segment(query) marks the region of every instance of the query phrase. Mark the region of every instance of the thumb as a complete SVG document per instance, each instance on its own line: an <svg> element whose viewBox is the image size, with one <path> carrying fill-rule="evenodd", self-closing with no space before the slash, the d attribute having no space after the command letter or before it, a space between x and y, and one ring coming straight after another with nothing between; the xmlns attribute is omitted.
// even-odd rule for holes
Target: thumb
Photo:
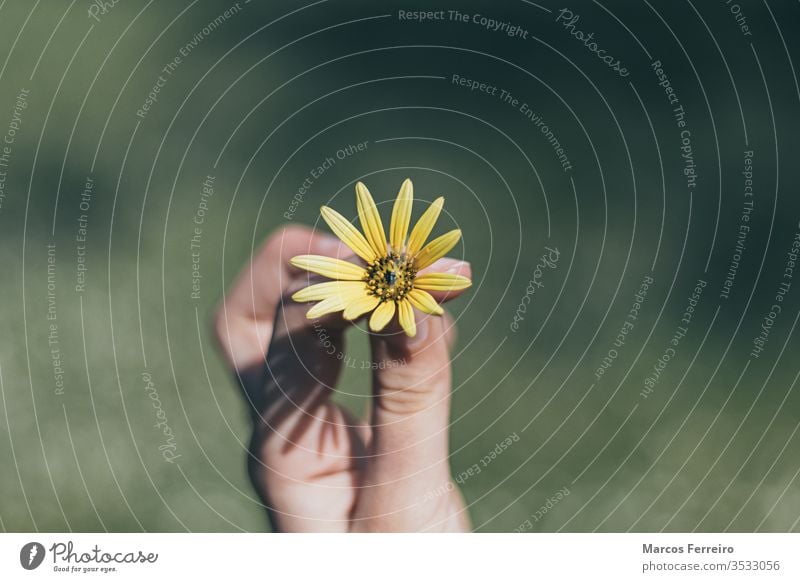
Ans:
<svg viewBox="0 0 800 582"><path fill-rule="evenodd" d="M373 399L370 423L372 431L368 460L363 474L362 489L353 515L355 527L361 531L423 531L431 527L453 531L466 531L468 521L459 492L454 488L450 479L448 435L451 385L450 348L456 335L453 321L445 312L443 316L425 315L415 310L416 334L413 338L405 335L397 322L383 333L370 335L373 364ZM430 267L438 272L456 272L467 277L471 276L470 263L444 259ZM438 295L439 302L455 296L459 292ZM436 494L446 490L446 495Z"/></svg>
<svg viewBox="0 0 800 582"><path fill-rule="evenodd" d="M450 484L448 457L448 428L451 379L449 348L453 334L452 320L446 316L422 316L418 323L416 337L409 338L399 331L390 335L371 335L373 359L377 367L373 377L372 437L369 458L364 475L363 487L355 517L360 529L367 531L419 531L425 527L428 516L421 506L433 490Z"/></svg>
<svg viewBox="0 0 800 582"><path fill-rule="evenodd" d="M388 332L381 334L371 334L370 339L374 364L372 423L378 433L388 441L400 445L417 443L422 436L441 432L446 429L451 380L449 349L455 334L453 322L447 313L443 317L426 315L415 312L417 320L417 334L409 339L396 325L388 328ZM436 424L429 422L435 417ZM416 430L409 431L410 426Z"/></svg>
<svg viewBox="0 0 800 582"><path fill-rule="evenodd" d="M451 385L450 347L455 337L455 328L451 319L445 311L444 316L426 315L415 310L414 314L417 324L416 335L410 338L402 333L397 322L383 333L370 335L373 360L376 367L373 378L374 397L372 415L376 453L392 458L386 461L382 455L376 458L376 463L390 465L386 470L397 467L415 469L435 464L447 474L446 461L448 450L447 434ZM442 259L431 267L437 271L455 273L471 278L471 267L467 262ZM438 301L445 301L461 294L457 291L437 294Z"/></svg>

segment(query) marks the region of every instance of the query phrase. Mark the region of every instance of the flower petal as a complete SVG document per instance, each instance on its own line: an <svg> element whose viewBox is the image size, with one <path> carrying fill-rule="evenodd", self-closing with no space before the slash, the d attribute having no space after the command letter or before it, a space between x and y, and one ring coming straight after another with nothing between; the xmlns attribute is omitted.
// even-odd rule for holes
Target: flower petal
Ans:
<svg viewBox="0 0 800 582"><path fill-rule="evenodd" d="M344 297L337 295L328 298L316 304L310 308L306 315L307 319L315 319L327 314L340 311L346 308L347 304L347 300Z"/></svg>
<svg viewBox="0 0 800 582"><path fill-rule="evenodd" d="M401 251L408 233L410 223L413 201L413 185L410 179L406 179L403 183L401 187L394 205L390 225L390 241L392 249L399 253Z"/></svg>
<svg viewBox="0 0 800 582"><path fill-rule="evenodd" d="M399 321L407 336L412 337L416 336L416 327L415 318L411 304L408 300L400 300L397 305Z"/></svg>
<svg viewBox="0 0 800 582"><path fill-rule="evenodd" d="M437 220L444 202L444 197L439 197L428 208L419 219L410 234L407 247L407 254L413 256L422 248L434 226Z"/></svg>
<svg viewBox="0 0 800 582"><path fill-rule="evenodd" d="M368 189L361 181L356 184L357 204L358 212L362 228L371 247L377 256L381 256L386 255L386 238L380 216L374 201Z"/></svg>
<svg viewBox="0 0 800 582"><path fill-rule="evenodd" d="M369 326L372 331L378 332L385 328L386 326L391 320L395 312L395 301L385 301L376 308L371 317L369 322Z"/></svg>
<svg viewBox="0 0 800 582"><path fill-rule="evenodd" d="M412 306L427 314L436 315L442 315L444 310L429 293L421 289L415 288L406 296L412 305Z"/></svg>
<svg viewBox="0 0 800 582"><path fill-rule="evenodd" d="M292 299L297 302L320 301L336 295L348 296L356 292L366 293L366 285L360 281L330 281L312 285L298 291L292 295Z"/></svg>
<svg viewBox="0 0 800 582"><path fill-rule="evenodd" d="M321 209L321 215L333 232L350 248L360 257L369 263L377 257L372 247L354 225L338 212L324 205Z"/></svg>
<svg viewBox="0 0 800 582"><path fill-rule="evenodd" d="M378 297L366 294L357 298L350 302L344 311L343 316L345 320L353 320L368 312L373 310L378 305L379 301Z"/></svg>
<svg viewBox="0 0 800 582"><path fill-rule="evenodd" d="M432 264L437 260L442 257L454 247L461 238L461 230L455 229L433 240L424 247L416 257L415 264L417 269L422 269Z"/></svg>
<svg viewBox="0 0 800 582"><path fill-rule="evenodd" d="M470 279L461 275L442 273L431 273L418 276L414 281L414 285L416 289L430 290L435 291L451 291L465 289L473 284Z"/></svg>
<svg viewBox="0 0 800 582"><path fill-rule="evenodd" d="M361 280L365 277L366 273L364 268L349 262L338 259L317 255L298 255L289 260L293 266L333 279L349 281L357 281Z"/></svg>

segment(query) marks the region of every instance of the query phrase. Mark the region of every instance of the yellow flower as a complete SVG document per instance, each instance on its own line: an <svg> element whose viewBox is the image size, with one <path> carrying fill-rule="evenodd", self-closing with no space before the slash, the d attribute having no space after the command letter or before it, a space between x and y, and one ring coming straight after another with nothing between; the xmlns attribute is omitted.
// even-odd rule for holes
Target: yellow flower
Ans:
<svg viewBox="0 0 800 582"><path fill-rule="evenodd" d="M305 287L291 297L298 302L319 301L306 314L310 320L326 314L342 311L345 319L352 320L372 311L368 325L372 331L381 331L397 313L399 321L406 334L413 337L416 333L416 323L412 307L430 315L440 315L444 312L429 291L447 292L466 288L471 285L470 279L460 275L444 273L418 273L452 250L461 237L460 229L455 229L425 244L439 215L444 201L443 196L436 199L423 214L409 234L413 197L413 183L407 178L402 185L394 205L390 225L388 243L376 205L367 187L359 181L356 186L358 215L364 234L339 213L325 205L321 209L322 217L337 236L357 255L366 262L366 267L338 259L316 255L302 255L291 258L292 265L334 280Z"/></svg>

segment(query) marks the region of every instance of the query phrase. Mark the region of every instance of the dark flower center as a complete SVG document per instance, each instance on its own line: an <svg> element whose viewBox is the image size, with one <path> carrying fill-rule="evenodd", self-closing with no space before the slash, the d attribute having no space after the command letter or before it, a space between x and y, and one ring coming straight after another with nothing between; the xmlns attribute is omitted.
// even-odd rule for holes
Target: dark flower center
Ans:
<svg viewBox="0 0 800 582"><path fill-rule="evenodd" d="M369 293L377 297L382 301L392 300L396 301L404 298L413 288L413 284L416 273L413 260L392 252L387 256L381 257L373 261L367 268L367 274L365 279Z"/></svg>

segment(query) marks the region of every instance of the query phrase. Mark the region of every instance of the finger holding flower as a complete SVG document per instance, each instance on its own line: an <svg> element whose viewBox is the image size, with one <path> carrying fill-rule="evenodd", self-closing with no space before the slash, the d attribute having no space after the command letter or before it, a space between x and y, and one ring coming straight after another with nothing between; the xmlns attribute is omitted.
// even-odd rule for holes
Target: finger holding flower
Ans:
<svg viewBox="0 0 800 582"><path fill-rule="evenodd" d="M471 268L468 262L443 258L460 240L460 230L454 230L427 242L443 206L442 197L434 201L410 230L414 186L406 179L395 202L387 238L374 201L363 183L356 186L358 212L363 233L336 211L323 206L321 214L338 238L294 224L272 234L238 279L217 313L216 326L219 343L239 383L254 421L247 462L250 476L277 531L469 531L469 517L460 491L452 481L448 453L449 412L452 383L450 353L456 327L438 303L454 298L471 285ZM350 322L367 314L372 332L392 331L369 334L372 366L372 406L366 419L358 419L329 398L340 387L342 362L320 348L319 325L323 326L332 344L342 351ZM342 240L356 255L353 261L334 258ZM447 491L443 496L431 496L430 491ZM434 316L418 319L415 311ZM316 283L320 275L331 280ZM305 302L317 302L306 310Z"/></svg>

